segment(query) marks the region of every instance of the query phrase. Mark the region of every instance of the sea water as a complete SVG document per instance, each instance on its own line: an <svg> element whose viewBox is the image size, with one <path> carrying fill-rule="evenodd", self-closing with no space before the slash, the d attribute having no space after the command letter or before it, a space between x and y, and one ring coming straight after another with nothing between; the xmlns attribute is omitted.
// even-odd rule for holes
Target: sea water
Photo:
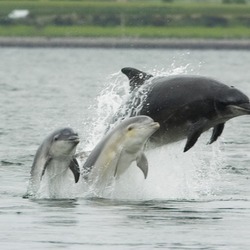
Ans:
<svg viewBox="0 0 250 250"><path fill-rule="evenodd" d="M78 131L81 138L78 152L91 150L103 136L111 118L129 95L128 79L119 71L123 67L134 67L154 75L188 74L209 76L229 85L234 85L250 97L250 55L249 51L179 50L136 50L88 49L33 49L1 48L0 53L0 98L1 102L0 109L1 122L0 127L1 148L0 153L0 195L1 199L0 212L0 249L20 249L24 248L45 249L250 249L250 187L249 183L250 171L250 118L247 116L235 118L228 122L222 135L213 145L207 145L211 132L204 133L192 149L183 154L185 140L146 152L149 164L149 173L146 181L138 167L134 163L123 176L112 185L102 197L96 197L80 185L73 194L58 197L58 199L48 199L45 193L35 199L22 199L27 188L31 166L36 150L46 136L57 128L69 126Z"/></svg>

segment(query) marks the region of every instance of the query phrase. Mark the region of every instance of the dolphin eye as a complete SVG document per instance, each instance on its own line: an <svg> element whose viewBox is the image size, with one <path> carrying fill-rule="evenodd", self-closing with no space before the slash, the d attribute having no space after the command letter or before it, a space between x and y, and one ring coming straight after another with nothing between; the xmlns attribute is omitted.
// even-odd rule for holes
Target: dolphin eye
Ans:
<svg viewBox="0 0 250 250"><path fill-rule="evenodd" d="M59 137L57 134L54 138L54 141L56 141L60 138Z"/></svg>
<svg viewBox="0 0 250 250"><path fill-rule="evenodd" d="M133 126L129 126L127 130L129 131L133 130L134 127Z"/></svg>

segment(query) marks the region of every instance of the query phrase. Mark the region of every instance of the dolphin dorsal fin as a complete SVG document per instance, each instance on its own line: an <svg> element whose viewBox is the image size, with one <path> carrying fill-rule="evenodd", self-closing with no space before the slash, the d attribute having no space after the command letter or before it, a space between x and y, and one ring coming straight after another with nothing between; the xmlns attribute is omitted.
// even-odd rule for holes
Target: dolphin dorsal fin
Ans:
<svg viewBox="0 0 250 250"><path fill-rule="evenodd" d="M126 67L121 69L122 73L126 75L128 78L130 82L130 90L132 91L137 87L139 87L144 84L144 82L154 76L146 73L137 69L129 67Z"/></svg>

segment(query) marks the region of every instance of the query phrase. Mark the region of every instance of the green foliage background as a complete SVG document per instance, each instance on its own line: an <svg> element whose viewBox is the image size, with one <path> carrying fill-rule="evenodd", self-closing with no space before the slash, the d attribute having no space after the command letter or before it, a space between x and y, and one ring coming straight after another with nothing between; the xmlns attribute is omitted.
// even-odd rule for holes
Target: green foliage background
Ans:
<svg viewBox="0 0 250 250"><path fill-rule="evenodd" d="M192 38L250 38L250 4L224 4L220 1L169 1L139 1L93 1L80 0L76 1L40 0L33 0L27 1L19 0L14 0L4 1L0 0L0 36L46 36L50 37L57 36L63 37L68 36L85 36L120 37L124 36L133 37L173 37L184 38L188 37ZM16 9L26 9L30 11L28 18L18 19L12 19L8 18L9 13Z"/></svg>

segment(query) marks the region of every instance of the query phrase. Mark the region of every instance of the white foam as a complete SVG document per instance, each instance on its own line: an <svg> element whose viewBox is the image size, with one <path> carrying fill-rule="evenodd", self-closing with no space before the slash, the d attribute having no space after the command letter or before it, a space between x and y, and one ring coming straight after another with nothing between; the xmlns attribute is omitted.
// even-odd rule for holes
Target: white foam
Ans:
<svg viewBox="0 0 250 250"><path fill-rule="evenodd" d="M110 185L106 192L102 192L102 197L114 199L138 199L142 200L161 199L200 199L214 197L217 191L218 187L216 184L220 178L219 170L221 166L222 162L216 155L221 153L219 148L213 149L216 153L208 162L206 158L206 153L202 154L202 150L197 149L184 154L182 150L184 146L184 142L180 142L151 150L146 152L149 164L149 171L147 179L145 180L142 173L138 167L133 163L125 174L118 179L113 181L112 185Z"/></svg>

